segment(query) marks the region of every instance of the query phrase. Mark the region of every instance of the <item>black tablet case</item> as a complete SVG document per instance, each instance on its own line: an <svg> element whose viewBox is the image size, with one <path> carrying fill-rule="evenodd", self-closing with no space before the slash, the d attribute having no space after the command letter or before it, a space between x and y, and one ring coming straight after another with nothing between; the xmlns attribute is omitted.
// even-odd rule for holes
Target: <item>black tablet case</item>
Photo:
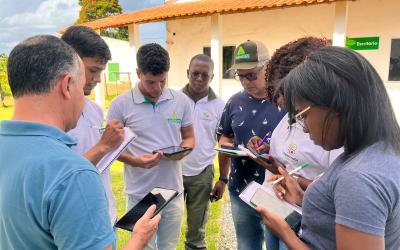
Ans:
<svg viewBox="0 0 400 250"><path fill-rule="evenodd" d="M170 199L166 201L160 193L156 194L149 193L137 204L130 210L119 220L117 222L114 227L116 227L130 231L132 231L134 226L138 220L142 217L150 206L154 204L156 205L156 210L154 216L173 199L180 193L176 192Z"/></svg>

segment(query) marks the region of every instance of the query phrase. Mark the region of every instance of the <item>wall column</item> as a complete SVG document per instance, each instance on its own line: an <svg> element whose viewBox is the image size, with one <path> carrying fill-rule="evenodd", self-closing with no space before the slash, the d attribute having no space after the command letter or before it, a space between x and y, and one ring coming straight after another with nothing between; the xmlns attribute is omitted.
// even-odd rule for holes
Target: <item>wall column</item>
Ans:
<svg viewBox="0 0 400 250"><path fill-rule="evenodd" d="M214 62L214 77L210 85L220 98L222 95L222 77L223 75L222 68L223 63L222 59L222 16L219 14L212 14L211 17L211 57Z"/></svg>
<svg viewBox="0 0 400 250"><path fill-rule="evenodd" d="M134 53L134 55L132 55L132 60L134 61L133 66L131 77L132 87L138 82L138 78L136 72L137 65L136 58L136 53L140 46L140 36L139 25L134 23L128 25L128 26L129 46L132 50Z"/></svg>
<svg viewBox="0 0 400 250"><path fill-rule="evenodd" d="M105 73L108 71L107 66L105 71L101 73L100 78L101 78L100 83L98 83L94 89L95 97L95 101L100 107L104 112L105 108L105 83L106 85ZM94 31L96 31L100 36L100 31L99 29Z"/></svg>
<svg viewBox="0 0 400 250"><path fill-rule="evenodd" d="M335 3L335 18L334 23L332 45L337 46L345 47L348 18L348 1L340 1Z"/></svg>

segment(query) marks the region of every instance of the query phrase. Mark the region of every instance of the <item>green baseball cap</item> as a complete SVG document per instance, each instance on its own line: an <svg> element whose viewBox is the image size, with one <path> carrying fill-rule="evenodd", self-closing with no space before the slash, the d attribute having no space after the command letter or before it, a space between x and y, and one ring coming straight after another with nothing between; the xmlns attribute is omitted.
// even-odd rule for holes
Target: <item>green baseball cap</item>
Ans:
<svg viewBox="0 0 400 250"><path fill-rule="evenodd" d="M254 68L258 66L265 61L269 60L269 54L267 49L264 44L258 41L253 41L249 40L237 46L234 52L234 62L232 66L228 71L232 70L241 69L250 69Z"/></svg>

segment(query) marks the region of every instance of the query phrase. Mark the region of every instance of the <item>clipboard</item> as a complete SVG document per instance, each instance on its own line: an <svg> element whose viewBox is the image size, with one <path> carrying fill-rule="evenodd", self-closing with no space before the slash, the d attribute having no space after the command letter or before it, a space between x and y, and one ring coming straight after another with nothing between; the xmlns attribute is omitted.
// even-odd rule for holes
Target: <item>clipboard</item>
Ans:
<svg viewBox="0 0 400 250"><path fill-rule="evenodd" d="M125 127L124 128L124 139L120 146L116 149L106 154L96 165L96 167L99 172L99 173L103 173L106 169L110 167L111 165L119 156L126 148L131 142L137 138L137 135L130 130L129 128Z"/></svg>
<svg viewBox="0 0 400 250"><path fill-rule="evenodd" d="M242 192L239 196L242 200L255 209L258 205L259 206L265 207L273 212L285 217L293 211L295 211L302 215L302 208L296 205L291 204L285 201L278 198L275 194L271 187L264 186L254 181L251 181Z"/></svg>
<svg viewBox="0 0 400 250"><path fill-rule="evenodd" d="M123 229L128 231L132 231L136 223L144 214L151 205L156 204L156 210L153 215L152 218L158 214L162 209L166 207L169 202L170 202L180 194L178 191L174 190L156 187L149 193L137 204L131 209L121 218L116 222L115 227Z"/></svg>

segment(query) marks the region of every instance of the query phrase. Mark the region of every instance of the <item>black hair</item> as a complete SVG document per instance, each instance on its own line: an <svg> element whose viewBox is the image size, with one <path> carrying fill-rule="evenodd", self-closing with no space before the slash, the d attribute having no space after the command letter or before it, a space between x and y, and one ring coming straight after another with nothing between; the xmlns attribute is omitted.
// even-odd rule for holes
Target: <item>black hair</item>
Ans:
<svg viewBox="0 0 400 250"><path fill-rule="evenodd" d="M400 130L384 85L378 74L371 64L361 55L349 49L338 47L326 47L313 52L304 62L294 69L283 79L285 99L290 118L295 114L295 100L304 100L310 102L314 105L327 108L332 112L339 114L339 133L343 135L345 153L346 157L354 154L376 142L381 141L399 152L400 148ZM329 121L327 114L322 135L326 135Z"/></svg>
<svg viewBox="0 0 400 250"><path fill-rule="evenodd" d="M284 45L277 49L271 58L267 65L265 77L266 77L267 89L267 96L270 101L276 104L277 98L279 92L283 93L283 86L280 85L280 80L284 78L290 71L304 61L309 54L317 49L328 46L328 41L324 38L320 38L314 37L308 36L310 37L303 37L296 40L288 43Z"/></svg>
<svg viewBox="0 0 400 250"><path fill-rule="evenodd" d="M13 97L17 98L25 95L34 94L42 94L50 92L59 78L67 73L72 73L76 77L79 73L79 61L77 53L70 46L60 39L54 36L46 35L40 35L26 39L20 43L11 51L8 62L8 78L10 87Z"/></svg>
<svg viewBox="0 0 400 250"><path fill-rule="evenodd" d="M193 56L190 61L189 66L189 70L191 66L193 61L196 60L209 63L211 68L212 73L214 70L214 63L212 59L207 55L203 54L198 54L194 56Z"/></svg>
<svg viewBox="0 0 400 250"><path fill-rule="evenodd" d="M61 38L63 40L76 50L80 57L82 58L86 57L91 58L99 58L105 65L111 58L111 53L108 46L104 40L100 36L100 35L90 28L83 26L70 26L66 31Z"/></svg>
<svg viewBox="0 0 400 250"><path fill-rule="evenodd" d="M170 61L168 52L160 45L155 43L149 43L141 46L137 52L136 56L138 68L145 74L150 73L153 75L159 75L169 71L170 65Z"/></svg>

